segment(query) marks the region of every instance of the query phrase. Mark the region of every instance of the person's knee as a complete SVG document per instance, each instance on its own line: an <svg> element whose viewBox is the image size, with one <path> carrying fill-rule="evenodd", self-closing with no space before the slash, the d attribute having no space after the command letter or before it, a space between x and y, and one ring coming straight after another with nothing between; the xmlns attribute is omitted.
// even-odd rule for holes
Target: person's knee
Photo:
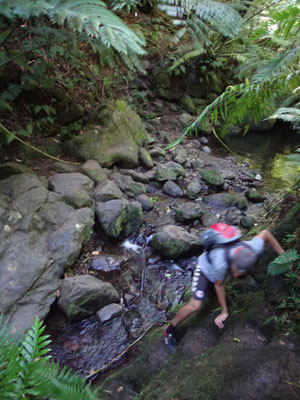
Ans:
<svg viewBox="0 0 300 400"><path fill-rule="evenodd" d="M198 300L191 299L188 304L189 308L194 312L196 312L200 310L202 305L202 302L200 301L196 301Z"/></svg>

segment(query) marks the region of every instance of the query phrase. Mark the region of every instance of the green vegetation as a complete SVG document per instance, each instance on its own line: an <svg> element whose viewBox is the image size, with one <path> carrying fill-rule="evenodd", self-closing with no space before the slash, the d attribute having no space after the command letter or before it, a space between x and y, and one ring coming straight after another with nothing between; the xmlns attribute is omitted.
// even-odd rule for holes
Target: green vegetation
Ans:
<svg viewBox="0 0 300 400"><path fill-rule="evenodd" d="M94 400L98 399L96 392L91 390L90 384L86 384L85 380L65 367L60 369L59 364L51 361L51 356L47 355L50 350L48 347L50 343L49 336L42 336L45 326L36 318L33 325L24 338L13 335L7 321L4 321L2 316L0 316L0 396L2 400L23 399L39 399L43 398L62 399L87 399Z"/></svg>

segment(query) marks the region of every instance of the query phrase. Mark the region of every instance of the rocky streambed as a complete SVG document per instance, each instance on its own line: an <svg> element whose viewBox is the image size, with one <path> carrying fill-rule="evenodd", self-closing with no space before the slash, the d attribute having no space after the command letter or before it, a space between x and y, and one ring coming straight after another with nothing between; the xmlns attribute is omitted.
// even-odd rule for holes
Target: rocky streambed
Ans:
<svg viewBox="0 0 300 400"><path fill-rule="evenodd" d="M207 135L184 139L180 145L169 151L164 150L165 145L177 137L180 130L193 118L188 114L179 113L164 116L146 124L147 132L138 116L123 102L115 102L101 108L93 114L85 132L68 145L69 150L87 160L78 166L54 162L49 168L47 176L37 176L20 164L6 163L1 165L0 200L1 235L0 260L0 286L2 291L0 311L11 318L14 329L25 330L31 326L34 316L46 319L47 329L52 338L53 358L85 375L125 361L124 351L150 327L164 324L174 306L180 303L189 286L197 257L202 249L200 233L213 223L222 222L239 226L245 233L255 224L264 210L264 201L272 199L272 194L264 190L264 171L252 169L248 162L238 162L231 156L220 158L213 154ZM161 346L151 362L160 367L167 357ZM245 290L256 288L258 283L251 279L244 283ZM206 351L211 345L210 335L202 332L209 343L200 351Z"/></svg>

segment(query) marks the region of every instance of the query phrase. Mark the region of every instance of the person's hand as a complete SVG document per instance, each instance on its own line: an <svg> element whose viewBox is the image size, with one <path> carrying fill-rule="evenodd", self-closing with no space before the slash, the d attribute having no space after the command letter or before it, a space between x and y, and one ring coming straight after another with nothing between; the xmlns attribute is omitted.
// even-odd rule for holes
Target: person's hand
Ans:
<svg viewBox="0 0 300 400"><path fill-rule="evenodd" d="M225 312L222 312L222 313L218 315L215 319L215 324L221 329L225 328L224 327L224 326L223 322L228 318L229 314Z"/></svg>

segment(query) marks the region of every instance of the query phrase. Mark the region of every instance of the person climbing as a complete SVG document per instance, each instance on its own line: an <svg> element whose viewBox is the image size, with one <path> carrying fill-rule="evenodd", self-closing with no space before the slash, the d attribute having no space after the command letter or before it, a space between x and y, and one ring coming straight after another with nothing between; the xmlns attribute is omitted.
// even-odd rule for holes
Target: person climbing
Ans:
<svg viewBox="0 0 300 400"><path fill-rule="evenodd" d="M224 326L224 322L229 316L226 300L224 282L229 270L234 278L238 278L247 274L251 267L255 265L259 254L263 251L265 243L268 243L275 251L278 255L285 252L276 239L268 230L263 230L250 241L241 241L237 240L241 235L237 229L228 225L219 223L212 226L206 232L214 235L215 245L210 245L208 249L199 256L194 274L192 286L192 296L188 303L180 309L165 330L164 335L164 341L166 349L170 353L174 352L177 347L175 336L176 328L178 324L194 313L200 310L207 293L208 287L214 287L221 308L221 312L215 319L215 323L221 330ZM224 242L221 236L218 231L228 233ZM220 245L221 241L224 245ZM226 239L228 243L225 243Z"/></svg>

